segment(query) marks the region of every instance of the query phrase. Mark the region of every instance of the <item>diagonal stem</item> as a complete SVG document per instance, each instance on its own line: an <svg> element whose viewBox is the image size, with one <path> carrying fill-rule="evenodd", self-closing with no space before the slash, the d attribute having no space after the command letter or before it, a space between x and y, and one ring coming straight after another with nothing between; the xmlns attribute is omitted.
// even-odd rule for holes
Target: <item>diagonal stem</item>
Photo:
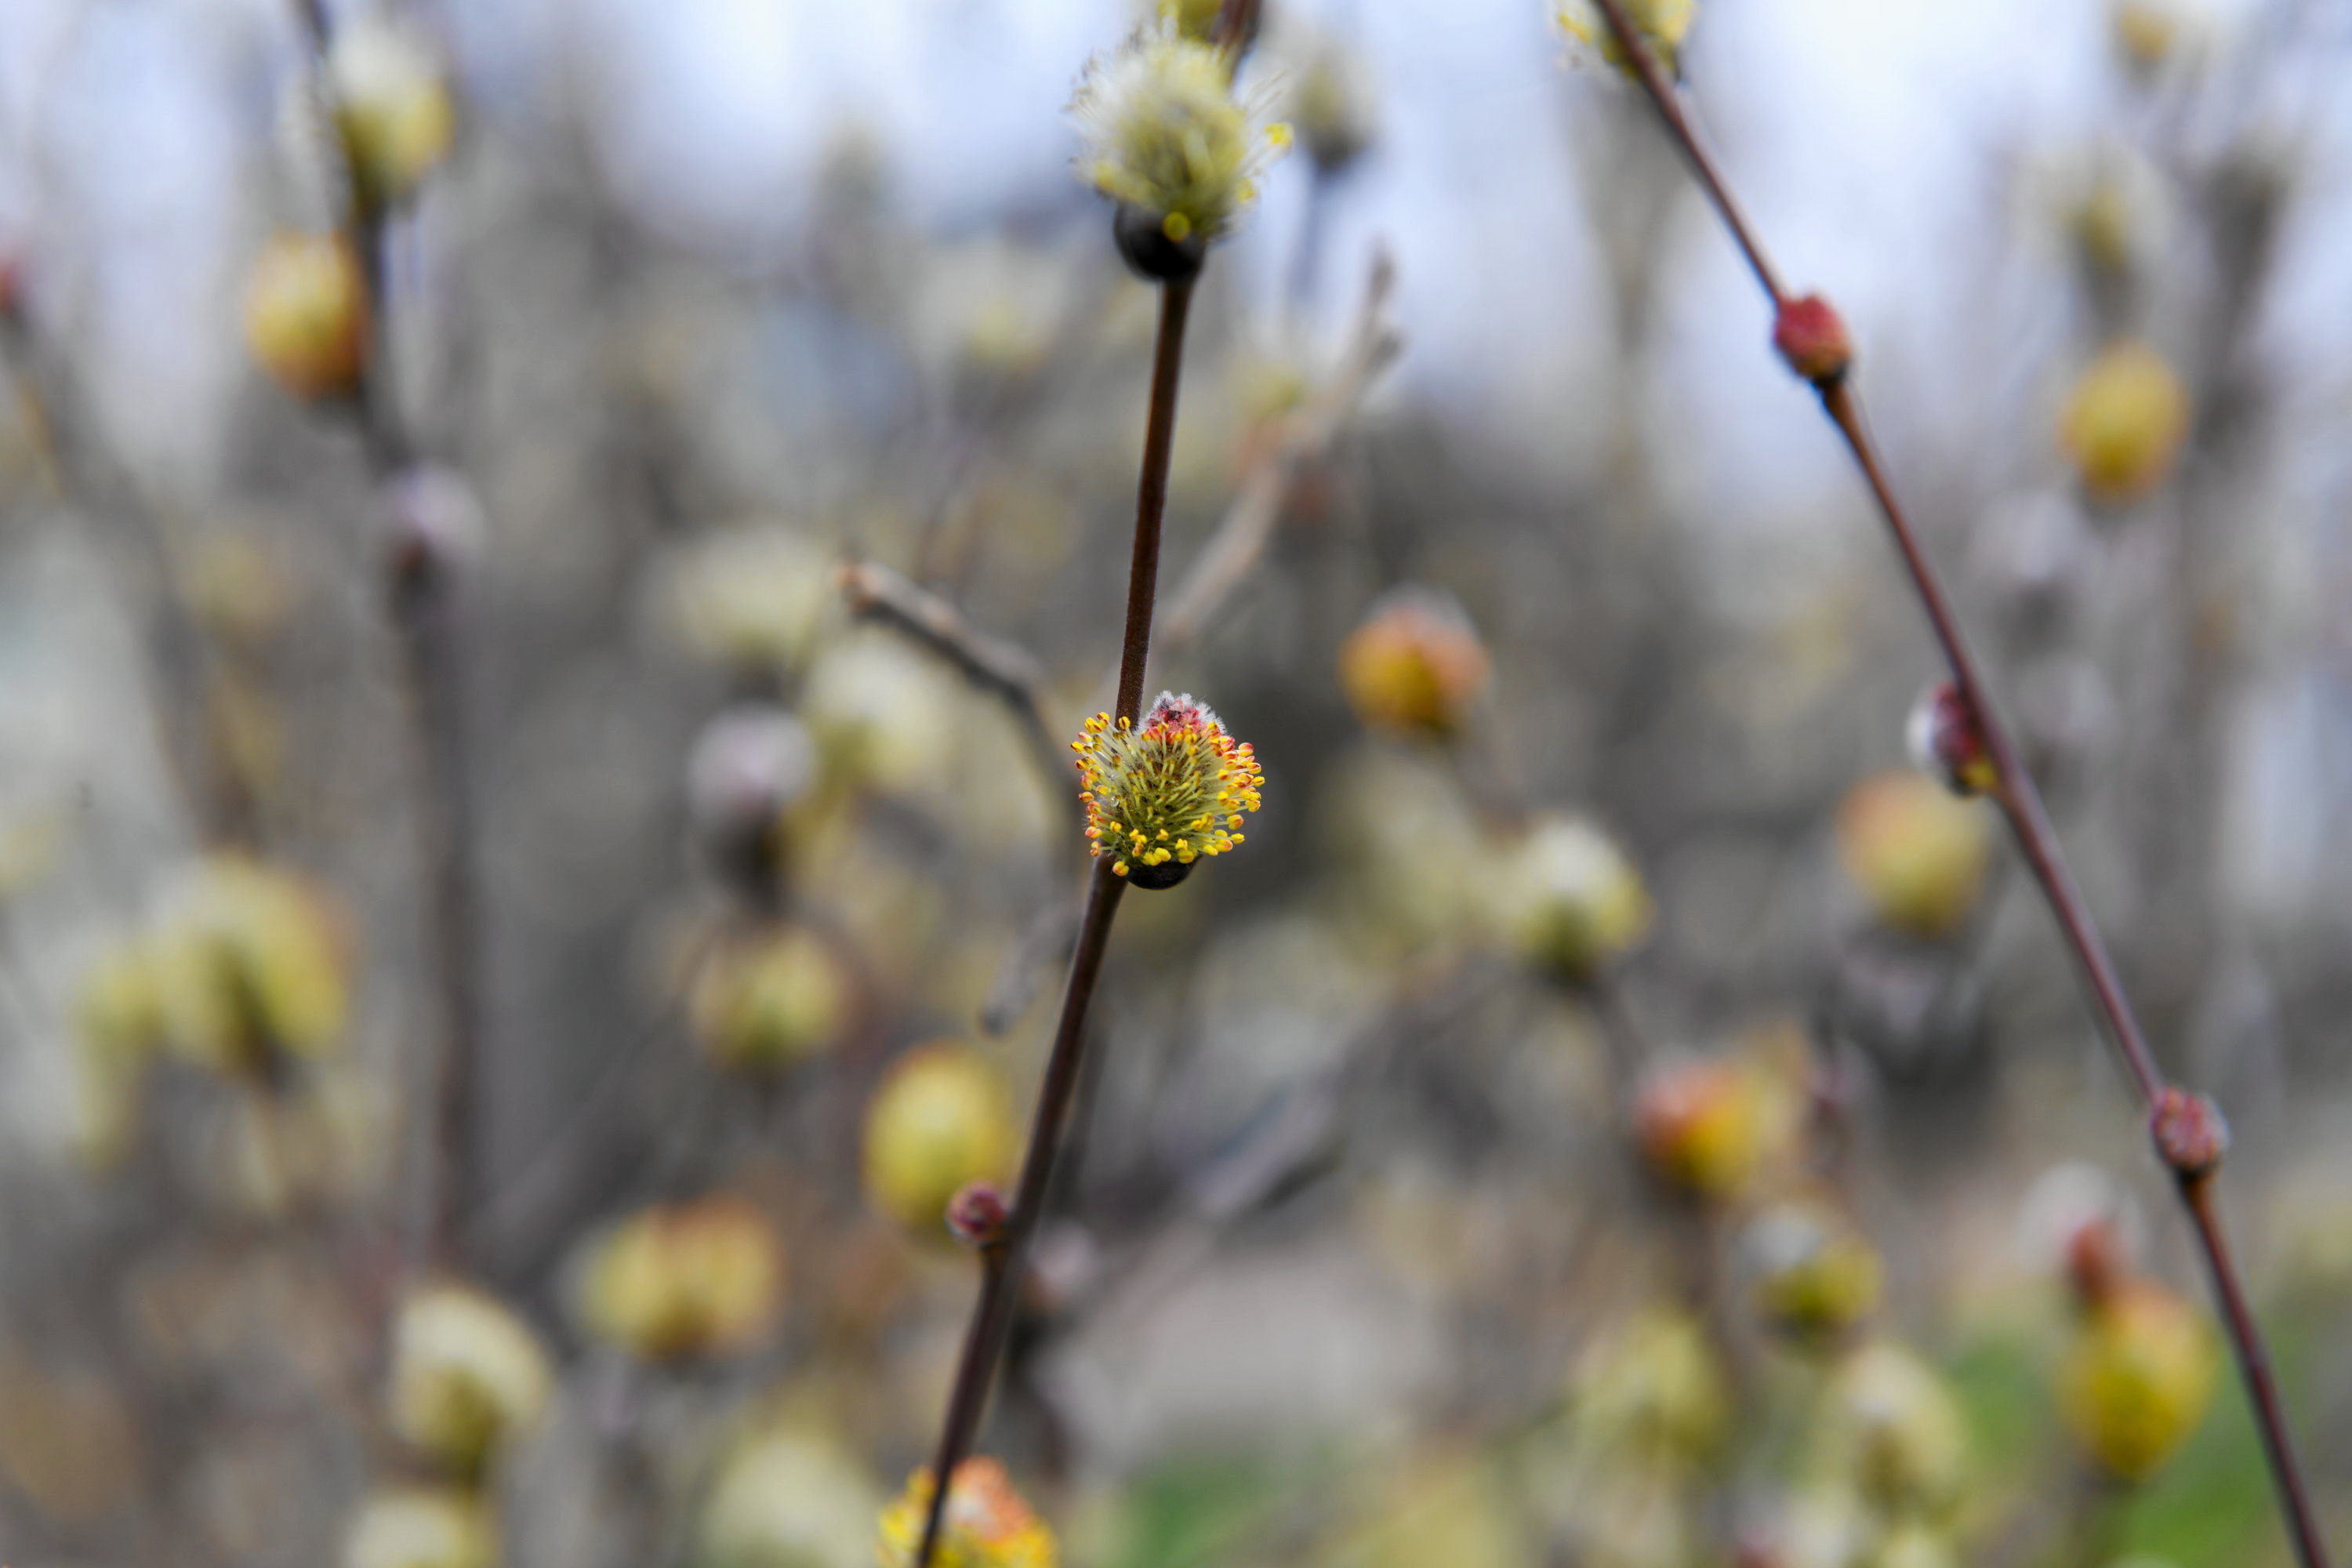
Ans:
<svg viewBox="0 0 2352 1568"><path fill-rule="evenodd" d="M1053 1181L1064 1129L1084 1066L1087 1019L1106 953L1111 924L1127 885L1106 857L1095 860L1084 913L1016 1193L1001 1240L982 1251L982 1276L930 1470L933 1485L914 1568L929 1568L938 1547L955 1469L971 1450L1003 1344L1031 1244ZM1184 333L1193 279L1185 277L1163 283L1138 500L1115 720L1130 723L1139 718L1150 644Z"/></svg>
<svg viewBox="0 0 2352 1568"><path fill-rule="evenodd" d="M1980 733L1998 778L1994 794L2088 985L2098 1015L2151 1116L2164 1092L2164 1081L2095 922L2073 879L2040 795L2003 724L1948 599L1892 487L1855 393L1841 367L1814 381L1825 410L1849 446L1882 511L1962 700ZM2180 1194L2206 1261L2254 1415L2297 1561L2305 1568L2326 1568L2328 1560L2270 1369L2268 1354L2230 1250L2208 1172L2176 1168ZM1694 169L1779 314L1794 303L1671 81L1625 11L1624 0L1595 0L1646 93Z"/></svg>

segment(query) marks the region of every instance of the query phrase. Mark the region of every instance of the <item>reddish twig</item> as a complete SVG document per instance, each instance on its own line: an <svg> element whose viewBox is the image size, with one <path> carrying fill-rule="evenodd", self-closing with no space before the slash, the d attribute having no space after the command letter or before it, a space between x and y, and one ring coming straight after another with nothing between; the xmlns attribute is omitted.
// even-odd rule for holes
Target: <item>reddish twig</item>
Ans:
<svg viewBox="0 0 2352 1568"><path fill-rule="evenodd" d="M2072 877L2039 795L1997 710L1937 577L1891 485L1853 387L1849 384L1843 329L1824 301L1789 293L1660 63L1627 15L1622 0L1595 0L1643 89L1693 168L1774 307L1776 341L1794 369L1812 384L1872 489L1951 673L1954 686L1979 731L1997 777L1993 793L2092 993L2097 1012L2157 1129L2159 1152L2175 1175L2214 1284L2298 1561L2305 1568L2326 1568L2327 1558L2270 1371L2267 1353L2231 1254L2210 1187L2218 1143L2206 1160L2190 1158L2163 1134L2164 1118L2189 1097L2167 1088L2093 919Z"/></svg>
<svg viewBox="0 0 2352 1568"><path fill-rule="evenodd" d="M1000 1240L983 1249L982 1276L931 1468L933 1486L914 1568L928 1568L934 1557L955 1470L973 1447L1028 1254L1052 1182L1066 1121L1084 1065L1087 1019L1104 961L1111 923L1127 885L1106 857L1095 862L1058 1022L1035 1110L1014 1202ZM1145 441L1141 463L1115 719L1130 724L1139 717L1152 625L1162 521L1171 452L1183 338L1192 283L1181 278L1163 284Z"/></svg>

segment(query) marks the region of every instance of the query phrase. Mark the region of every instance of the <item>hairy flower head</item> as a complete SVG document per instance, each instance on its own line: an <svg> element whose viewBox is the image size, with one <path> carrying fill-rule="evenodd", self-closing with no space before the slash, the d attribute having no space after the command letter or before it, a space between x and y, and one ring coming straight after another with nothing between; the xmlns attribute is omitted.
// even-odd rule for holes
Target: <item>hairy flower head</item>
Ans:
<svg viewBox="0 0 2352 1568"><path fill-rule="evenodd" d="M1057 1556L1054 1534L1013 1489L1001 1464L989 1458L973 1458L957 1466L943 1517L940 1538L932 1560L937 1568L1054 1568ZM879 1522L878 1561L885 1568L903 1568L915 1563L934 1486L932 1472L926 1467L913 1473L904 1491L883 1510Z"/></svg>
<svg viewBox="0 0 2352 1568"><path fill-rule="evenodd" d="M1199 857L1218 855L1243 842L1243 815L1259 809L1261 773L1251 745L1234 741L1212 710L1190 696L1161 692L1138 727L1101 712L1087 721L1082 738L1073 743L1082 778L1093 854L1114 856L1113 871L1146 888L1167 888L1182 879Z"/></svg>
<svg viewBox="0 0 2352 1568"><path fill-rule="evenodd" d="M1696 15L1696 0L1622 0L1628 17L1669 75L1679 75L1679 51ZM1633 65L1595 0L1559 0L1553 11L1557 24L1572 40L1587 48L1597 49L1605 60L1631 74Z"/></svg>
<svg viewBox="0 0 2352 1568"><path fill-rule="evenodd" d="M1288 144L1287 127L1265 123L1257 105L1236 95L1232 81L1233 58L1223 50L1189 37L1165 24L1139 31L1124 47L1091 62L1069 106L1087 142L1076 166L1081 178L1105 195L1151 216L1168 240L1180 244L1219 237L1255 194L1255 177L1269 151Z"/></svg>
<svg viewBox="0 0 2352 1568"><path fill-rule="evenodd" d="M407 1442L453 1472L476 1475L500 1445L537 1420L551 1395L551 1371L547 1353L530 1327L497 1299L468 1286L444 1283L425 1286L404 1299L394 1321L389 1404L392 1426Z"/></svg>

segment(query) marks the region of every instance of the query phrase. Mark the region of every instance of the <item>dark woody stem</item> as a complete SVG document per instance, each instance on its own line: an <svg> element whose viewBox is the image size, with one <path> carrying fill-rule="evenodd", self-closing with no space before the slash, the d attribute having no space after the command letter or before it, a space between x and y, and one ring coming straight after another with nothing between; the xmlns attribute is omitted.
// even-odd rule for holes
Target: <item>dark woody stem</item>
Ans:
<svg viewBox="0 0 2352 1568"><path fill-rule="evenodd" d="M983 1249L982 1279L930 1468L932 1489L915 1566L929 1568L937 1550L954 1472L973 1446L1009 1328L1030 1247L1052 1184L1064 1130L1085 1066L1087 1015L1097 988L1114 917L1128 883L1103 856L1096 858L1055 1032L1033 1119L1017 1191L1000 1242ZM1150 401L1139 478L1115 721L1133 723L1139 716L1150 635L1184 332L1193 281L1189 278L1164 282L1151 378Z"/></svg>
<svg viewBox="0 0 2352 1568"><path fill-rule="evenodd" d="M1845 440L1877 503L1967 710L1973 720L1997 775L1993 794L2083 975L2098 1015L2151 1119L2170 1094L2128 1002L2107 949L2068 868L2039 793L2003 723L1938 578L1900 503L1872 437L1860 398L1842 364L1812 380L1826 414ZM2210 1165L2191 1167L2161 1144L2158 1152L2171 1167L2215 1289L2298 1562L2305 1568L2326 1568L2327 1559L2274 1384L2264 1343L2231 1258L2212 1189ZM1776 324L1797 301L1787 289L1666 73L1619 0L1595 0L1636 75L1775 308Z"/></svg>

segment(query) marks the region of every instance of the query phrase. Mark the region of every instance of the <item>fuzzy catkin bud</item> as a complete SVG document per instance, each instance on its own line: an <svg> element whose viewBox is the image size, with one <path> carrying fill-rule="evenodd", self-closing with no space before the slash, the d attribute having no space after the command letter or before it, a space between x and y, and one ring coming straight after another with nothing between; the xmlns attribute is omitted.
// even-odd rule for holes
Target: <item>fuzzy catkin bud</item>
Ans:
<svg viewBox="0 0 2352 1568"><path fill-rule="evenodd" d="M1939 1375L1916 1354L1894 1342L1879 1341L1850 1353L1832 1377L1813 1458L1817 1474L1854 1488L1885 1517L1927 1521L1939 1520L1960 1500L1970 1469L1967 1429L1953 1394Z"/></svg>
<svg viewBox="0 0 2352 1568"><path fill-rule="evenodd" d="M1696 14L1696 0L1621 0L1624 10L1637 34L1670 78L1680 75L1680 50ZM1631 55L1624 49L1596 0L1560 0L1554 12L1556 24L1577 44L1596 50L1610 64L1632 75L1634 69Z"/></svg>
<svg viewBox="0 0 2352 1568"><path fill-rule="evenodd" d="M2170 474L2189 431L2192 409L2187 390L2168 362L2151 347L2139 342L2124 342L2107 348L2082 372L2062 412L2058 435L2086 493L2096 501L2119 506L2141 500L2159 487Z"/></svg>
<svg viewBox="0 0 2352 1568"><path fill-rule="evenodd" d="M359 263L348 246L336 236L286 234L273 237L256 258L248 277L243 316L247 345L257 363L290 395L311 401L348 396L356 392L368 360L371 329L366 281Z"/></svg>
<svg viewBox="0 0 2352 1568"><path fill-rule="evenodd" d="M1963 925L1978 904L1993 847L1991 828L1980 805L1955 800L1937 783L1915 772L1896 771L1875 775L1854 786L1839 807L1835 826L1839 862L1878 919L1887 926L1926 941L1948 938Z"/></svg>
<svg viewBox="0 0 2352 1568"><path fill-rule="evenodd" d="M584 1323L600 1337L646 1360L664 1361L733 1353L753 1345L766 1333L781 1308L785 1279L783 1250L765 1215L746 1199L722 1194L683 1204L648 1208L614 1229L596 1247L583 1278L581 1305Z"/></svg>
<svg viewBox="0 0 2352 1568"><path fill-rule="evenodd" d="M935 1568L1055 1568L1058 1552L1053 1532L1020 1496L999 1462L984 1457L967 1459L956 1467L943 1515L940 1542L933 1560ZM914 1471L902 1493L885 1509L878 1522L877 1562L885 1568L911 1568L919 1547L935 1482L929 1468Z"/></svg>
<svg viewBox="0 0 2352 1568"><path fill-rule="evenodd" d="M1367 725L1402 732L1443 736L1460 730L1486 685L1490 660L1465 613L1452 597L1428 589L1406 587L1384 595L1340 647L1339 679L1353 709Z"/></svg>
<svg viewBox="0 0 2352 1568"><path fill-rule="evenodd" d="M1010 1173L1017 1137L1013 1100L1000 1072L978 1052L958 1043L943 1042L909 1052L894 1064L868 1103L864 1128L864 1176L866 1197L873 1206L917 1236L936 1237L948 1202L969 1182L1001 1180Z"/></svg>
<svg viewBox="0 0 2352 1568"><path fill-rule="evenodd" d="M688 1018L696 1039L719 1067L751 1073L776 1073L828 1052L847 1031L856 1010L856 987L846 966L830 941L819 931L795 924L777 924L731 936L715 946L696 971L688 994Z"/></svg>
<svg viewBox="0 0 2352 1568"><path fill-rule="evenodd" d="M499 1447L537 1421L551 1393L551 1372L546 1353L532 1331L495 1298L470 1287L441 1283L416 1290L403 1302L394 1324L389 1403L392 1426L413 1447L452 1472L470 1478L493 1458Z"/></svg>
<svg viewBox="0 0 2352 1568"><path fill-rule="evenodd" d="M1802 1344L1821 1345L1836 1340L1856 1327L1877 1307L1881 1289L1881 1267L1876 1251L1851 1226L1811 1204L1786 1203L1764 1212L1745 1231L1741 1243L1754 1268L1753 1296L1767 1321Z"/></svg>
<svg viewBox="0 0 2352 1568"><path fill-rule="evenodd" d="M1122 249L1130 258L1181 265L1194 241L1203 244L1223 236L1255 195L1255 179L1269 152L1287 144L1287 129L1265 123L1256 105L1235 96L1231 55L1164 25L1145 29L1118 51L1092 61L1069 106L1087 144L1076 163L1080 178L1121 205ZM1162 252L1144 245L1144 230L1153 230L1171 249Z"/></svg>
<svg viewBox="0 0 2352 1568"><path fill-rule="evenodd" d="M362 14L337 28L324 64L335 125L344 147L354 194L363 208L374 212L405 200L446 153L455 133L455 107L441 63L428 46L412 31L379 15Z"/></svg>
<svg viewBox="0 0 2352 1568"><path fill-rule="evenodd" d="M1662 1064L1646 1074L1636 1092L1633 1113L1635 1144L1653 1174L1669 1186L1701 1199L1720 1200L1735 1196L1754 1175L1768 1149L1775 1118L1770 1088L1760 1072L1746 1063L1722 1058L1688 1058Z"/></svg>
<svg viewBox="0 0 2352 1568"><path fill-rule="evenodd" d="M342 1559L343 1568L495 1568L499 1547L486 1503L469 1493L457 1489L406 1488L377 1493L363 1505L346 1537Z"/></svg>
<svg viewBox="0 0 2352 1568"><path fill-rule="evenodd" d="M2142 1482L2160 1469L2200 1424L2210 1401L2220 1361L2211 1329L2204 1318L2171 1291L2147 1279L2128 1281L2085 1310L2059 1373L2060 1405L2068 1425L2091 1457L2112 1476L2127 1482Z"/></svg>
<svg viewBox="0 0 2352 1568"><path fill-rule="evenodd" d="M1512 943L1525 956L1571 984L1589 982L1611 963L1638 947L1648 932L1655 911L1637 868L1613 840L1597 826L1579 816L1545 816L1533 822L1507 858L1496 870L1496 906Z"/></svg>

